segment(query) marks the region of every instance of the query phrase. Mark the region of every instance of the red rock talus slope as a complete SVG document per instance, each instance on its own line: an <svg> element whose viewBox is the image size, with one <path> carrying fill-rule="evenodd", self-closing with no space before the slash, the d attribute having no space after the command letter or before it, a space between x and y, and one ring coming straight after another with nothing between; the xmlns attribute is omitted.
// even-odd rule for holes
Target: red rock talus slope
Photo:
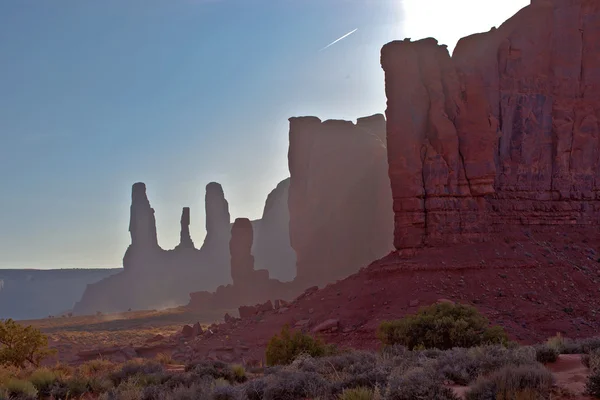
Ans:
<svg viewBox="0 0 600 400"><path fill-rule="evenodd" d="M474 305L494 323L503 326L512 338L522 343L534 343L543 341L559 332L569 337L588 337L597 335L600 325L600 298L599 294L600 268L598 248L592 248L592 243L598 244L600 232L583 232L577 227L562 226L536 231L500 235L485 243L468 244L422 249L411 260L391 255L372 264L346 279L300 296L283 309L266 312L260 316L222 324L181 348L177 357L183 359L200 358L208 356L222 357L224 361L262 359L267 342L285 323L296 329L312 332L320 330L324 322L330 321L329 328L319 332L327 341L355 348L370 349L380 348L376 333L380 321L398 318L417 311L419 307L444 299Z"/></svg>
<svg viewBox="0 0 600 400"><path fill-rule="evenodd" d="M289 190L290 240L297 257L297 282L305 284L320 284L348 276L373 260L383 256L392 250L393 218L390 183L387 174L387 159L384 136L385 120L382 115L358 119L357 124L347 121L330 120L322 122L316 117L290 118L289 168L291 177Z"/></svg>
<svg viewBox="0 0 600 400"><path fill-rule="evenodd" d="M434 39L392 42L383 47L381 59L386 78L388 159L395 211L395 245L398 249L485 239L489 234L521 225L598 225L600 217L600 156L598 119L600 115L600 2L593 0L548 0L533 2L497 29L465 38L459 42L451 59L444 45L439 47Z"/></svg>

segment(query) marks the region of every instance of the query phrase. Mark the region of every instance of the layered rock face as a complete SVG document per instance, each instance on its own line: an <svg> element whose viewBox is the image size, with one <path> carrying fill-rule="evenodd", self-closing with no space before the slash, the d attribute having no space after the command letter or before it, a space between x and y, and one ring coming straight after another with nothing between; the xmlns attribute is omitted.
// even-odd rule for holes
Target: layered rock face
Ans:
<svg viewBox="0 0 600 400"><path fill-rule="evenodd" d="M290 179L288 178L278 184L276 188L268 195L261 219L254 222L254 240L252 252L255 258L255 264L260 268L268 270L271 277L283 281L290 281L294 279L296 272L296 255L290 244L288 196L289 194Z"/></svg>
<svg viewBox="0 0 600 400"><path fill-rule="evenodd" d="M297 255L297 281L306 284L321 284L347 276L392 250L393 228L392 198L388 170L385 134L386 121L382 114L357 120L357 124L347 121L331 120L323 122L315 117L290 118L290 144L288 156L290 174L289 203L291 244Z"/></svg>
<svg viewBox="0 0 600 400"><path fill-rule="evenodd" d="M451 58L445 46L439 46L434 39L396 41L382 47L381 62L386 76L388 158L395 213L395 247L399 249L485 239L489 233L523 225L540 226L557 224L596 225L600 222L600 164L599 160L600 72L600 2L589 0L536 0L495 30L461 39Z"/></svg>

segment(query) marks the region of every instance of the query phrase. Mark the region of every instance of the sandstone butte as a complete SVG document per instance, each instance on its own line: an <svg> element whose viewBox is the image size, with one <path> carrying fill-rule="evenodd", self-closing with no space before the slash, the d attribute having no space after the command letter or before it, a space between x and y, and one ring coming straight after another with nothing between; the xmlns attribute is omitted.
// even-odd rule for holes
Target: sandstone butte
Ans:
<svg viewBox="0 0 600 400"><path fill-rule="evenodd" d="M446 48L433 39L396 41L383 46L380 61L385 72L387 103L387 133L389 172L392 187L395 218L394 245L399 250L459 242L484 240L495 233L520 226L546 227L556 225L598 226L600 215L600 164L599 160L600 74L600 2L592 0L539 0L524 8L497 29L460 39L451 58Z"/></svg>
<svg viewBox="0 0 600 400"><path fill-rule="evenodd" d="M309 332L333 320L336 328L323 333L326 340L357 348L377 348L376 330L381 321L416 311L418 306L440 301L456 301L475 305L495 323L503 325L514 339L527 343L539 342L559 332L572 337L592 336L600 330L598 284L600 280L599 254L599 211L600 21L600 2L593 0L535 0L495 30L462 38L451 55L433 39L395 41L384 46L381 53L388 102L387 117L387 154L393 201L395 251L347 278L317 290L309 290L281 310L265 312L261 317L230 321L215 328L215 334L189 344L196 357L206 356L225 342L251 349L243 357L261 359L268 339L286 324ZM290 217L292 244L298 255L298 266L303 265L302 245L292 234L303 222ZM306 169L307 162L290 157L290 171ZM290 136L294 146L306 146L307 138ZM301 125L318 124L318 120L292 121ZM293 180L290 189L290 211L294 205Z"/></svg>

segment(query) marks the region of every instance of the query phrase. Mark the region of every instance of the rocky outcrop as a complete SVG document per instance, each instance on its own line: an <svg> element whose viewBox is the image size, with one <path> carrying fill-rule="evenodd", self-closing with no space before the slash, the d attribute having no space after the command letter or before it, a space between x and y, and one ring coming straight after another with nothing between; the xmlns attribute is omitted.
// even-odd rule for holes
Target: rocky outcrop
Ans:
<svg viewBox="0 0 600 400"><path fill-rule="evenodd" d="M154 210L151 206L146 193L146 185L143 183L135 183L132 188L132 201L130 209L130 217L129 230L131 238L131 243L124 256L123 265L125 269L134 268L142 266L153 260L161 250L158 244Z"/></svg>
<svg viewBox="0 0 600 400"><path fill-rule="evenodd" d="M190 293L190 300L188 307L195 310L202 310L225 309L241 306L248 306L255 303L267 301L273 307L270 299L292 298L296 291L296 285L290 282L286 283L270 278L268 270L254 270L254 258L251 251L253 244L253 229L251 221L246 218L237 218L232 226L230 243L231 263L230 267L232 284L218 287L214 293L207 291L194 292ZM246 308L242 307L241 315Z"/></svg>
<svg viewBox="0 0 600 400"><path fill-rule="evenodd" d="M288 198L290 179L288 178L279 183L275 189L268 195L261 219L253 222L254 228L254 242L252 252L255 258L255 265L259 268L268 270L271 277L283 281L290 281L294 279L296 272L296 255L290 244Z"/></svg>
<svg viewBox="0 0 600 400"><path fill-rule="evenodd" d="M189 228L190 224L190 207L184 207L182 213L181 219L181 223L180 244L175 248L195 248L193 241L191 237Z"/></svg>
<svg viewBox="0 0 600 400"><path fill-rule="evenodd" d="M439 46L434 39L396 41L382 47L381 61L385 74L387 100L387 135L389 166L395 213L395 248L403 249L465 241L484 241L490 233L521 226L576 225L597 225L600 221L600 144L600 60L598 56L600 33L600 3L590 0L547 0L534 1L497 29L461 39L451 58L445 46Z"/></svg>
<svg viewBox="0 0 600 400"><path fill-rule="evenodd" d="M231 274L233 285L241 287L251 285L257 280L269 280L269 274L267 270L254 271L254 257L251 252L253 241L253 228L249 219L245 218L239 218L234 221L231 233L230 245L229 243L231 258Z"/></svg>
<svg viewBox="0 0 600 400"><path fill-rule="evenodd" d="M347 276L392 250L393 228L393 214L385 139L385 119L381 114L359 120L357 124L347 121L330 120L323 122L315 117L290 118L290 144L288 158L291 177L289 192L290 231L291 244L297 254L297 280L307 285L324 283Z"/></svg>
<svg viewBox="0 0 600 400"><path fill-rule="evenodd" d="M98 311L109 312L170 307L186 304L190 291L201 290L212 290L221 285L230 282L229 267L229 216L228 205L221 187L218 183L211 183L206 186L207 234L201 250L195 249L189 228L191 221L189 208L183 208L181 220L181 239L179 244L174 250L165 250L160 247L157 240L154 212L146 194L146 186L142 183L135 183L132 189L132 198L130 228L131 241L123 260L124 270L96 283L88 285L80 300L74 307L74 312L78 314L90 314Z"/></svg>
<svg viewBox="0 0 600 400"><path fill-rule="evenodd" d="M215 182L211 182L206 187L205 203L206 217L206 236L203 244L202 249L211 252L228 253L228 245L230 237L230 221L229 204L225 198L223 189L221 185Z"/></svg>

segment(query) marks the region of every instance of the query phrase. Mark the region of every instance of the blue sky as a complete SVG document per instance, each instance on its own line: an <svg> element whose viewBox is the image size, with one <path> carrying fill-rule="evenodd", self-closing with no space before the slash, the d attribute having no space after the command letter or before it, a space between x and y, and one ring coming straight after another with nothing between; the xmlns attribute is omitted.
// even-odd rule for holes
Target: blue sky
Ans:
<svg viewBox="0 0 600 400"><path fill-rule="evenodd" d="M204 237L204 186L211 181L222 183L233 217L260 218L267 194L287 175L288 117L303 115L349 119L385 111L383 75L379 65L379 50L386 42L408 36L402 2L394 0L0 0L0 220L0 268L118 267L129 240L127 229L131 185L139 180L147 183L150 200L156 211L160 245L167 249L177 245L181 207L192 207L192 236L198 245ZM356 32L322 52L324 46L356 28ZM453 33L468 26L454 23ZM425 26L412 19L415 29Z"/></svg>

